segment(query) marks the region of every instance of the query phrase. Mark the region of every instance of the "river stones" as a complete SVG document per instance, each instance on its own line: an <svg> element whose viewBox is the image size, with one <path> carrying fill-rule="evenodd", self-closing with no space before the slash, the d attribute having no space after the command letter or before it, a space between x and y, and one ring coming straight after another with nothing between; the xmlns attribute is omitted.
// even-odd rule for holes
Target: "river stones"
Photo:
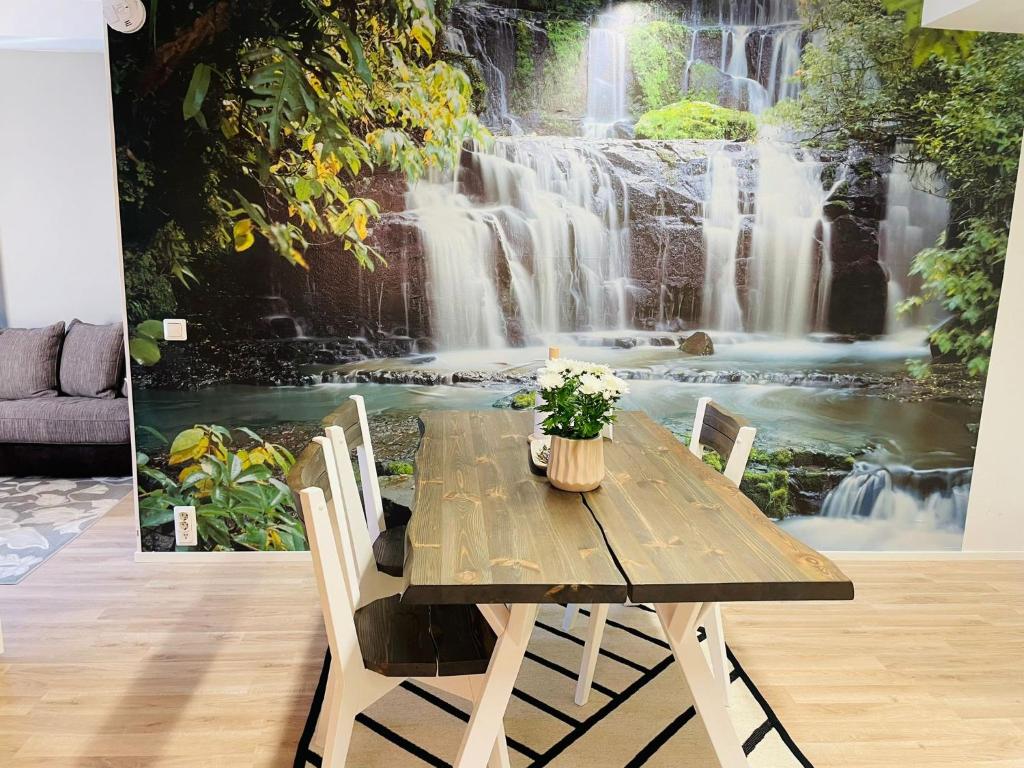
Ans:
<svg viewBox="0 0 1024 768"><path fill-rule="evenodd" d="M680 342L680 349L685 353L697 356L708 356L714 354L714 345L710 336L706 333L702 331L697 331Z"/></svg>

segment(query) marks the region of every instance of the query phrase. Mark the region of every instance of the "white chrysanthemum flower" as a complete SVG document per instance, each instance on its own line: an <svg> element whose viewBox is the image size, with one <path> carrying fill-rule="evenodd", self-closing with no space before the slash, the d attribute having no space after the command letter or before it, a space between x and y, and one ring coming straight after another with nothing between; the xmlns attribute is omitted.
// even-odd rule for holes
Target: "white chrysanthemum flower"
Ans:
<svg viewBox="0 0 1024 768"><path fill-rule="evenodd" d="M543 390L556 389L564 385L565 382L563 377L559 372L541 369L543 372L539 374L537 379L539 387Z"/></svg>
<svg viewBox="0 0 1024 768"><path fill-rule="evenodd" d="M585 395L602 395L605 391L604 383L601 378L589 373L583 373L580 377L580 386L579 391Z"/></svg>

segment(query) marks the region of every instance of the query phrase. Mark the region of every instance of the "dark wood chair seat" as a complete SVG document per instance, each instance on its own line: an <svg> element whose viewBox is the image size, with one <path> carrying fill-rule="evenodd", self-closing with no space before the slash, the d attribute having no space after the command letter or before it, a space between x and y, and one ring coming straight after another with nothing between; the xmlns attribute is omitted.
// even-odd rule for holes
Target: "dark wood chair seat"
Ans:
<svg viewBox="0 0 1024 768"><path fill-rule="evenodd" d="M373 552L378 569L382 572L392 576L399 577L403 575L405 548L406 525L384 529L373 543Z"/></svg>
<svg viewBox="0 0 1024 768"><path fill-rule="evenodd" d="M354 617L361 652L366 668L385 676L396 677L422 677L482 674L486 671L497 637L475 606L459 605L441 605L435 606L402 604L398 594L372 602L357 610Z"/></svg>

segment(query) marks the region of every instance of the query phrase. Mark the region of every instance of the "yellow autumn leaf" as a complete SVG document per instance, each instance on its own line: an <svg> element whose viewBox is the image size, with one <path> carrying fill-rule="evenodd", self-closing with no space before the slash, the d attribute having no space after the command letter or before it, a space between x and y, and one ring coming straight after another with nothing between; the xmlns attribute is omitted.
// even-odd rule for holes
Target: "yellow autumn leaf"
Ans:
<svg viewBox="0 0 1024 768"><path fill-rule="evenodd" d="M303 268L307 269L309 268L308 264L305 260L301 252L294 248L290 250L291 257L294 263Z"/></svg>
<svg viewBox="0 0 1024 768"><path fill-rule="evenodd" d="M279 551L285 550L284 544L279 534L273 529L269 529L267 532L268 542L269 548Z"/></svg>
<svg viewBox="0 0 1024 768"><path fill-rule="evenodd" d="M201 466L198 464L192 464L183 468L179 474L178 479L178 483L183 483L188 477L196 472L201 471Z"/></svg>
<svg viewBox="0 0 1024 768"><path fill-rule="evenodd" d="M264 447L257 447L248 452L248 466L264 465L270 459L270 455Z"/></svg>
<svg viewBox="0 0 1024 768"><path fill-rule="evenodd" d="M367 225L368 223L368 216L363 213L356 213L353 218L353 225L360 240L365 239L368 233Z"/></svg>
<svg viewBox="0 0 1024 768"><path fill-rule="evenodd" d="M253 223L251 219L246 218L240 220L235 223L233 232L234 238L234 244L236 252L243 252L252 246L255 242L255 238L252 231Z"/></svg>
<svg viewBox="0 0 1024 768"><path fill-rule="evenodd" d="M195 444L176 452L172 450L169 460L169 465L175 465L180 464L186 461L197 459L204 455L209 445L209 439L204 436Z"/></svg>
<svg viewBox="0 0 1024 768"><path fill-rule="evenodd" d="M412 35L426 54L431 56L432 50L432 42L423 26L417 21L412 27L410 31Z"/></svg>

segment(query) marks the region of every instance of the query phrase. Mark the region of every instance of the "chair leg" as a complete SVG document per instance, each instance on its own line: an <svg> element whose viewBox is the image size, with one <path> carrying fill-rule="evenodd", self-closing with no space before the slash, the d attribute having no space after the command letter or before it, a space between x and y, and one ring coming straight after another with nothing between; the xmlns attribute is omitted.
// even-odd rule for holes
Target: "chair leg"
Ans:
<svg viewBox="0 0 1024 768"><path fill-rule="evenodd" d="M729 695L730 689L729 666L725 643L720 604L715 603L709 612L704 625L709 647L710 665L725 706L729 707L730 699Z"/></svg>
<svg viewBox="0 0 1024 768"><path fill-rule="evenodd" d="M591 612L588 624L588 630L575 695L575 703L580 706L586 705L589 697L609 608L608 604L599 603L591 605Z"/></svg>
<svg viewBox="0 0 1024 768"><path fill-rule="evenodd" d="M325 705L330 704L326 712L328 718L322 768L344 768L351 740L355 717L360 709L350 694L347 697L345 687L336 684L326 698ZM340 684L340 676L336 678Z"/></svg>
<svg viewBox="0 0 1024 768"><path fill-rule="evenodd" d="M579 614L579 605L577 604L571 603L566 605L562 623L562 629L567 632L571 630L575 624Z"/></svg>

